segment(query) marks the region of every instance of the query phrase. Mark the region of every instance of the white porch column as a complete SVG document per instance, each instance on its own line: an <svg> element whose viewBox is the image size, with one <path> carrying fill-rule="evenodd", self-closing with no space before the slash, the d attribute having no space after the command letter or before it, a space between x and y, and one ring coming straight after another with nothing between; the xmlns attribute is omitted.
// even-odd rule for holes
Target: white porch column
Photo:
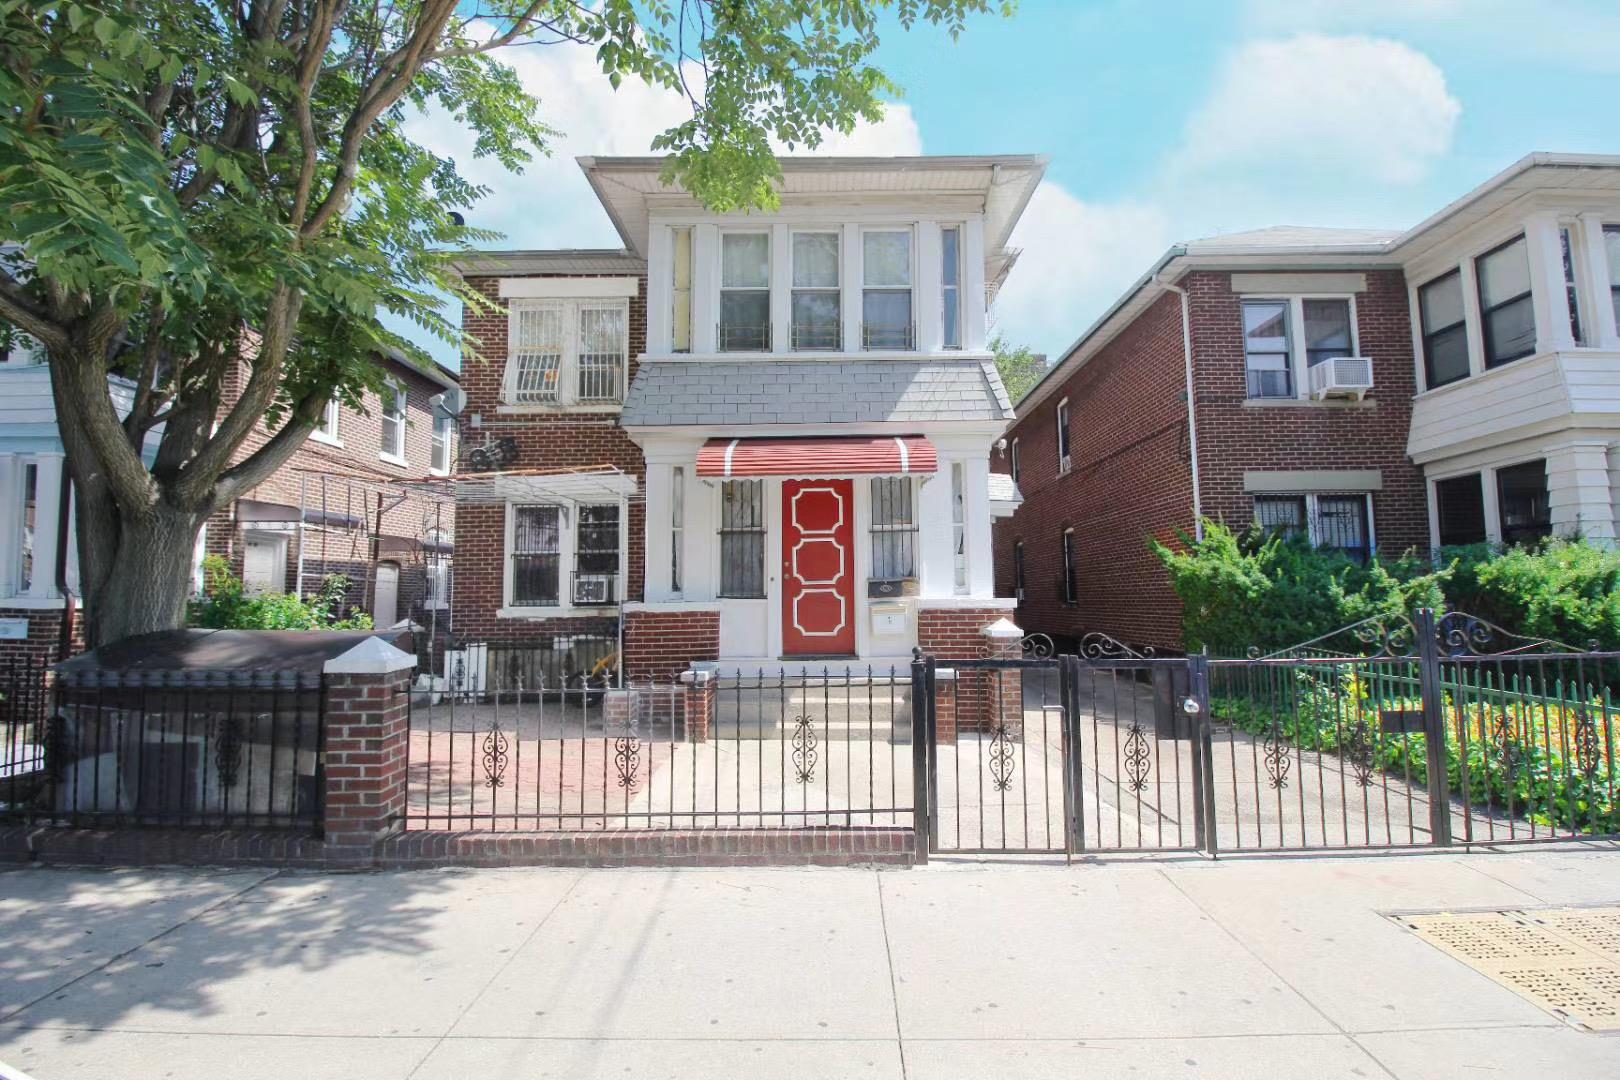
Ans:
<svg viewBox="0 0 1620 1080"><path fill-rule="evenodd" d="M1536 213L1527 219L1525 234L1531 282L1533 308L1536 325L1536 349L1537 353L1568 350L1575 346L1563 269L1561 238L1557 218L1553 213Z"/></svg>
<svg viewBox="0 0 1620 1080"><path fill-rule="evenodd" d="M714 600L718 594L720 502L720 482L698 479L694 460L686 466L685 541L683 568L683 600ZM767 567L773 554L767 550Z"/></svg>
<svg viewBox="0 0 1620 1080"><path fill-rule="evenodd" d="M718 227L711 223L693 226L693 265L692 284L693 352L699 354L714 354L717 350L717 330L719 315L719 300L718 296L720 259Z"/></svg>
<svg viewBox="0 0 1620 1080"><path fill-rule="evenodd" d="M792 350L791 333L791 288L792 284L791 231L788 225L779 223L772 225L770 235L770 341L768 351L785 353Z"/></svg>
<svg viewBox="0 0 1620 1080"><path fill-rule="evenodd" d="M1486 370L1483 331L1483 320L1480 305L1477 272L1472 258L1462 260L1460 267L1460 279L1462 287L1470 376L1478 376ZM1414 317L1420 319L1421 307L1416 307ZM1422 352L1420 347L1418 355L1420 365L1422 362Z"/></svg>
<svg viewBox="0 0 1620 1080"><path fill-rule="evenodd" d="M20 559L19 544L21 527L20 510L22 503L22 461L15 454L0 454L0 597L18 595Z"/></svg>
<svg viewBox="0 0 1620 1080"><path fill-rule="evenodd" d="M1608 350L1620 350L1620 329L1617 324L1611 289L1620 282L1612 281L1607 254L1602 215L1587 213L1579 216L1587 281L1592 283L1590 299L1586 306L1592 310L1581 312L1589 345Z"/></svg>
<svg viewBox="0 0 1620 1080"><path fill-rule="evenodd" d="M969 594L976 597L989 597L994 595L993 541L989 512L988 489L989 464L987 456L979 456L965 460L964 485L966 544Z"/></svg>
<svg viewBox="0 0 1620 1080"><path fill-rule="evenodd" d="M36 470L35 500L36 506L34 535L32 580L27 595L37 598L48 598L58 595L56 584L57 571L56 560L59 539L60 511L64 457L59 454L41 454L35 458Z"/></svg>
<svg viewBox="0 0 1620 1080"><path fill-rule="evenodd" d="M674 598L671 582L671 488L673 469L669 463L648 462L646 466L644 553L645 601L650 602L668 601Z"/></svg>
<svg viewBox="0 0 1620 1080"><path fill-rule="evenodd" d="M1547 486L1553 533L1562 537L1579 534L1596 543L1612 545L1617 537L1607 442L1582 441L1551 449L1546 453Z"/></svg>
<svg viewBox="0 0 1620 1080"><path fill-rule="evenodd" d="M952 543L952 510L950 461L942 455L939 461L939 471L920 482L918 499L919 595L925 597L948 597L954 595L954 553Z"/></svg>
<svg viewBox="0 0 1620 1080"><path fill-rule="evenodd" d="M917 268L914 280L914 311L917 334L916 347L921 353L934 353L941 350L943 338L942 312L941 308L942 246L938 221L925 220L915 223L917 254Z"/></svg>
<svg viewBox="0 0 1620 1080"><path fill-rule="evenodd" d="M861 235L860 227L855 224L845 224L842 229L841 246L841 305L843 341L842 352L857 353L862 349L861 326L862 322Z"/></svg>

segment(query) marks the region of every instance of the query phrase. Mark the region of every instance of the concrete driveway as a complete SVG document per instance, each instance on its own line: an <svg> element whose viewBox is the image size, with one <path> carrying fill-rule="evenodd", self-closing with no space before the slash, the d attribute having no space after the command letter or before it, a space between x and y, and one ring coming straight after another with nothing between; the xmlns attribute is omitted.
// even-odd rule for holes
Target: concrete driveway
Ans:
<svg viewBox="0 0 1620 1080"><path fill-rule="evenodd" d="M1620 1038L1581 1032L1424 942L1381 912L1620 902L1620 849L1589 845L1571 849L1383 856L1046 863L937 862L919 870L466 871L324 876L257 872L12 870L0 877L0 1063L39 1079L156 1077L207 1080L673 1077L995 1078L1080 1077L1620 1077Z"/></svg>

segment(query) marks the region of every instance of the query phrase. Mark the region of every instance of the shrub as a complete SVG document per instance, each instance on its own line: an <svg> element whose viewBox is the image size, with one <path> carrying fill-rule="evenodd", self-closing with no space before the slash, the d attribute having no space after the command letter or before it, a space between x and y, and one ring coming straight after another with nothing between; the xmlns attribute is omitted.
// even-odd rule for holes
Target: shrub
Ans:
<svg viewBox="0 0 1620 1080"><path fill-rule="evenodd" d="M247 595L242 582L231 574L228 564L219 555L206 556L203 564L205 583L204 595L190 605L188 624L194 627L214 629L372 629L371 616L361 611L346 616L340 615L349 584L347 577L335 574L325 577L316 595L307 600L291 594Z"/></svg>
<svg viewBox="0 0 1620 1080"><path fill-rule="evenodd" d="M1550 639L1581 649L1593 641L1603 650L1620 650L1620 551L1600 548L1583 541L1549 540L1534 548L1515 548L1467 563L1460 583L1467 586L1448 591L1452 607L1485 617L1514 633ZM1467 553L1457 561L1463 566Z"/></svg>
<svg viewBox="0 0 1620 1080"><path fill-rule="evenodd" d="M1152 548L1168 569L1174 590L1183 603L1184 646L1191 652L1206 647L1216 654L1239 655L1251 645L1267 652L1296 644L1377 615L1400 616L1416 607L1439 604L1445 572L1430 572L1416 560L1372 561L1364 566L1339 552L1314 549L1303 538L1269 535L1255 528L1241 535L1219 523L1206 520L1203 540L1195 543L1184 537L1185 551L1151 541Z"/></svg>

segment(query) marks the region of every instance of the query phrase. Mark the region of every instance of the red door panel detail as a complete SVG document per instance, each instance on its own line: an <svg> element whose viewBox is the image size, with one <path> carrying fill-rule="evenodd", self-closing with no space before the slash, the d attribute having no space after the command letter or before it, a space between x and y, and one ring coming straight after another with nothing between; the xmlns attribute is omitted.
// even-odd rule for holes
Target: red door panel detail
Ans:
<svg viewBox="0 0 1620 1080"><path fill-rule="evenodd" d="M851 655L855 652L853 516L853 482L848 479L825 480L788 480L783 482L783 647L785 655Z"/></svg>

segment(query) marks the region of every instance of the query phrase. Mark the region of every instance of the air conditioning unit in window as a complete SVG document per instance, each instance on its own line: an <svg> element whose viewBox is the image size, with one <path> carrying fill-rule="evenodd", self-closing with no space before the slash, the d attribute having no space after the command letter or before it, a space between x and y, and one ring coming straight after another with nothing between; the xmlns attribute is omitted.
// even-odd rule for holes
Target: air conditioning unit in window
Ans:
<svg viewBox="0 0 1620 1080"><path fill-rule="evenodd" d="M1353 398L1359 401L1373 385L1372 360L1361 357L1339 357L1321 361L1309 368L1309 381L1310 395L1313 400L1320 400L1332 397Z"/></svg>
<svg viewBox="0 0 1620 1080"><path fill-rule="evenodd" d="M575 580L574 601L575 605L604 605L612 602L613 580L612 575L578 575Z"/></svg>

